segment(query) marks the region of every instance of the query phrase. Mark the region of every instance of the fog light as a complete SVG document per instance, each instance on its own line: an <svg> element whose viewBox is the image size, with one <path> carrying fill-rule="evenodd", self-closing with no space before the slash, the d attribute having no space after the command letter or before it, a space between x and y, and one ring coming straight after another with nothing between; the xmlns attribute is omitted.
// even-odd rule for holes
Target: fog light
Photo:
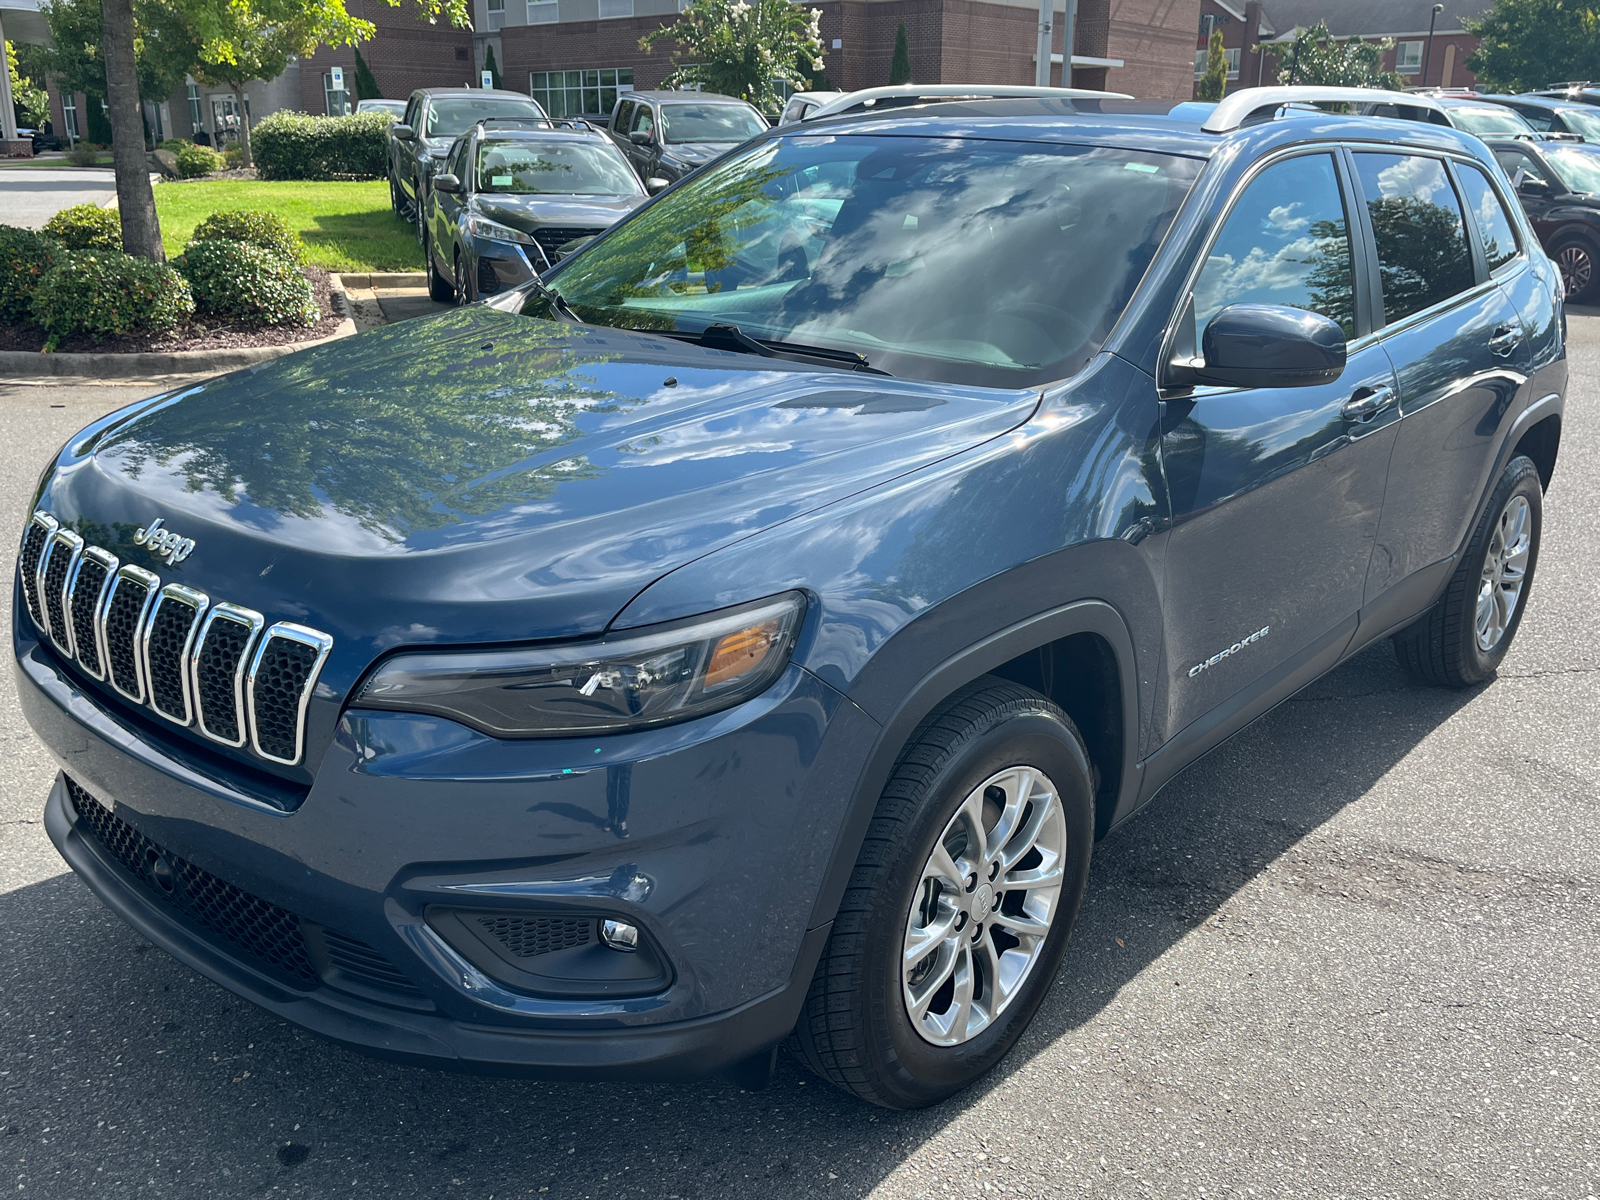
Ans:
<svg viewBox="0 0 1600 1200"><path fill-rule="evenodd" d="M637 951L639 941L639 931L635 925L609 919L601 921L600 931L602 940L612 949L627 952Z"/></svg>

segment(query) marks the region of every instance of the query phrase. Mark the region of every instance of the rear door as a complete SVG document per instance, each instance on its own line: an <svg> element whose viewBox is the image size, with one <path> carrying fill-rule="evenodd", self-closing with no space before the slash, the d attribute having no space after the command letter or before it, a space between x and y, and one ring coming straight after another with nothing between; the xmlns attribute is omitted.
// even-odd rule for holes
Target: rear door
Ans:
<svg viewBox="0 0 1600 1200"><path fill-rule="evenodd" d="M1225 215L1193 287L1193 314L1180 317L1178 335L1201 345L1204 326L1221 308L1242 302L1316 310L1340 323L1349 341L1347 368L1335 383L1289 388L1198 388L1186 396L1164 396L1162 455L1174 520L1166 552L1164 605L1168 632L1168 731L1200 737L1218 718L1197 726L1206 715L1231 708L1335 662L1355 631L1395 433L1394 379L1388 358L1368 329L1366 251L1356 224L1345 160L1337 149L1325 148L1276 159L1251 178Z"/></svg>
<svg viewBox="0 0 1600 1200"><path fill-rule="evenodd" d="M1382 519L1365 593L1364 635L1379 636L1391 624L1424 606L1448 576L1488 482L1499 441L1513 420L1525 372L1527 332L1513 304L1487 266L1476 223L1467 218L1453 165L1447 157L1420 152L1355 151L1350 158L1379 272L1377 301L1382 320L1380 340L1393 365L1398 384L1401 418Z"/></svg>

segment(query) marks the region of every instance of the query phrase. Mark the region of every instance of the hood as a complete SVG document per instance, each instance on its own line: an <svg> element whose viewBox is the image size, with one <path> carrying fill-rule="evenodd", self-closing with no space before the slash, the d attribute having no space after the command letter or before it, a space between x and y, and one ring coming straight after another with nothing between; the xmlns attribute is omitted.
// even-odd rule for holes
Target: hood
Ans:
<svg viewBox="0 0 1600 1200"><path fill-rule="evenodd" d="M341 690L381 651L402 644L521 641L598 634L643 587L676 567L785 520L999 435L1029 418L1038 393L963 387L811 368L604 328L576 328L474 306L344 339L134 405L90 427L65 447L38 505L93 544L208 595L323 630L336 640L323 680ZM159 518L168 532L195 545L173 566L133 542L134 532Z"/></svg>
<svg viewBox="0 0 1600 1200"><path fill-rule="evenodd" d="M542 227L606 229L646 200L644 194L628 197L531 195L519 196L480 193L473 199L473 206L492 219L529 233Z"/></svg>

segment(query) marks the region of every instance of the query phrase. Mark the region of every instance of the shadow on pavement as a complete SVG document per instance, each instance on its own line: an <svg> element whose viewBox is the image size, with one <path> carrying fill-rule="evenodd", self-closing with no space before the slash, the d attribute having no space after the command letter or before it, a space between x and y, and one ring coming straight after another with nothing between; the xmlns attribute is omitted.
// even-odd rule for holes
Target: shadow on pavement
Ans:
<svg viewBox="0 0 1600 1200"><path fill-rule="evenodd" d="M0 1152L27 1147L14 1172L32 1194L75 1195L141 1187L171 1197L279 1191L308 1195L628 1197L865 1196L910 1154L972 1107L1001 1101L1034 1056L1093 1017L1190 930L1211 919L1269 863L1353 802L1473 695L1408 686L1384 643L1319 682L1175 780L1141 817L1097 846L1088 900L1057 984L1021 1045L984 1084L932 1111L896 1115L858 1103L786 1061L771 1089L748 1095L719 1080L686 1087L555 1084L458 1076L374 1062L302 1033L193 975L111 916L69 875L0 897L0 978L15 983L0 999L9 1036L0 1041L0 1134Z"/></svg>

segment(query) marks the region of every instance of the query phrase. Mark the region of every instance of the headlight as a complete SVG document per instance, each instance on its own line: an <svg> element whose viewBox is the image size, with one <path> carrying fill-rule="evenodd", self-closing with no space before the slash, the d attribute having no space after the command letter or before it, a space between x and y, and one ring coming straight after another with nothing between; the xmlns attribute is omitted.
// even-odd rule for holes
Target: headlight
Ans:
<svg viewBox="0 0 1600 1200"><path fill-rule="evenodd" d="M505 241L530 245L536 245L535 239L531 235L489 219L481 215L473 214L468 217L467 224L468 232L476 236L487 238L492 240Z"/></svg>
<svg viewBox="0 0 1600 1200"><path fill-rule="evenodd" d="M619 633L591 642L508 651L407 653L388 660L369 679L354 701L355 706L442 715L496 737L550 737L600 734L686 720L732 706L757 695L771 685L789 661L806 604L802 593L788 594L682 622Z"/></svg>

